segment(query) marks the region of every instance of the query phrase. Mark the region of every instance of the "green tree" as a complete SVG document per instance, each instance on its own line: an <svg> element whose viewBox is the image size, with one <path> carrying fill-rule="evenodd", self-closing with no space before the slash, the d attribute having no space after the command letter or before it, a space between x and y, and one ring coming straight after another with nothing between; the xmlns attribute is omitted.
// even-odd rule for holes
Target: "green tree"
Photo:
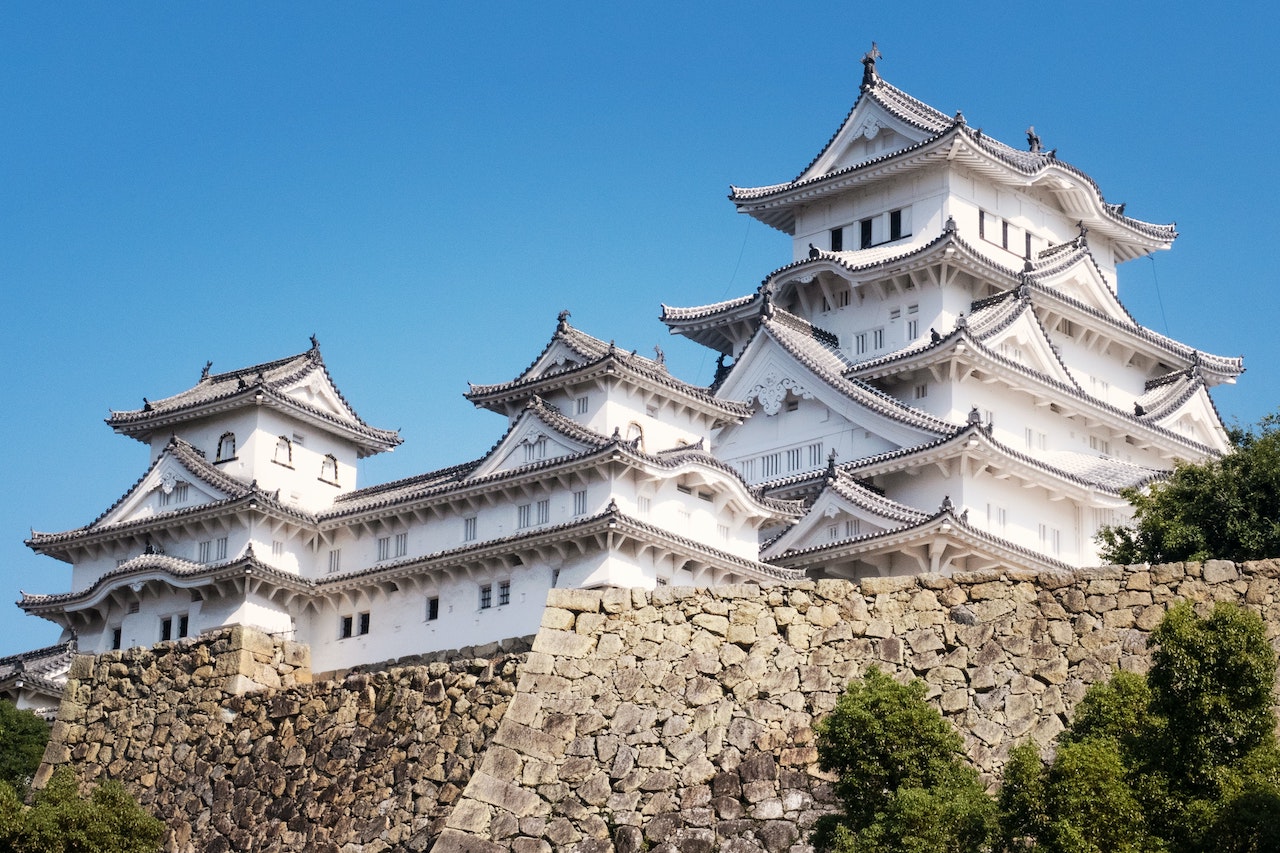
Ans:
<svg viewBox="0 0 1280 853"><path fill-rule="evenodd" d="M32 778L38 768L49 738L49 726L38 716L30 711L18 710L12 702L0 699L0 781L10 783L20 796L24 796Z"/></svg>
<svg viewBox="0 0 1280 853"><path fill-rule="evenodd" d="M159 848L164 834L164 824L148 814L133 800L118 782L110 780L96 787L87 799L79 796L75 779L70 770L64 767L55 773L44 788L36 792L31 806L25 807L9 785L0 782L0 849L14 853L155 853Z"/></svg>
<svg viewBox="0 0 1280 853"><path fill-rule="evenodd" d="M820 850L867 853L958 853L981 850L994 828L995 805L984 789L975 770L964 761L962 738L924 698L927 687L919 680L903 685L873 666L861 680L851 683L832 712L816 726L820 768L838 775L834 787L845 813L822 818L814 831L813 842Z"/></svg>
<svg viewBox="0 0 1280 853"><path fill-rule="evenodd" d="M1046 767L1029 745L1016 749L1008 762L1000 795L1000 842L1004 850L1046 853L1100 853L1104 851L1237 851L1251 853L1280 850L1280 751L1276 744L1273 687L1277 661L1259 616L1229 603L1218 603L1204 619L1197 616L1189 603L1172 608L1153 635L1152 667L1147 677L1118 672L1109 683L1093 686L1081 702L1052 762Z"/></svg>
<svg viewBox="0 0 1280 853"><path fill-rule="evenodd" d="M1134 519L1129 525L1105 527L1098 534L1104 560L1126 564L1142 562L1158 563L1216 558L1240 561L1280 557L1280 414L1271 414L1251 429L1232 428L1230 435L1234 450L1225 456L1196 464L1179 463L1167 479L1153 484L1145 490L1129 490L1124 493L1134 508Z"/></svg>

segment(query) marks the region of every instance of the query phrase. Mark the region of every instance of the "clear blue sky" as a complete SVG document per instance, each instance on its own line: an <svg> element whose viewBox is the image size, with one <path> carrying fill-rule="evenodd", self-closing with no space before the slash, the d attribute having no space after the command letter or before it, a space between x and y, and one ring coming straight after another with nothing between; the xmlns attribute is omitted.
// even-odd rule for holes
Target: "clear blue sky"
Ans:
<svg viewBox="0 0 1280 853"><path fill-rule="evenodd" d="M1248 373L1215 396L1225 418L1250 423L1280 404L1274 256L1278 181L1275 36L1280 15L1271 3L1218 4L1211 14L1120 2L1057 5L800 3L382 3L8 4L0 12L0 343L7 481L0 507L0 655L55 641L58 629L1 602L69 588L69 567L24 548L30 528L55 532L88 523L127 489L147 466L147 449L102 424L109 408L130 408L193 385L208 358L222 371L304 350L314 332L339 386L369 423L403 430L404 446L363 464L366 485L480 456L506 425L462 399L467 383L505 381L525 368L549 337L562 307L583 330L646 353L661 342L676 375L706 383L714 360L658 323L659 304L696 305L748 292L789 257L787 238L734 213L727 188L792 179L829 138L856 97L863 53L878 40L882 75L897 86L1015 146L1032 123L1047 146L1097 179L1107 198L1148 222L1176 221L1182 235L1170 252L1121 267L1121 296L1142 323L1216 354L1245 356Z"/></svg>

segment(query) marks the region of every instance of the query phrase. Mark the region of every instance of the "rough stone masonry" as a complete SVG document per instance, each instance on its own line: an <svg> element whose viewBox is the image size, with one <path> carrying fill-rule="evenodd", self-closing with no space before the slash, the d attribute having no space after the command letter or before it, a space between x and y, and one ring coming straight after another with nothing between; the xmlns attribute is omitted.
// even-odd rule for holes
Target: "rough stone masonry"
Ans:
<svg viewBox="0 0 1280 853"><path fill-rule="evenodd" d="M361 851L697 851L801 853L814 820L834 807L828 779L817 768L812 724L832 708L846 683L871 665L926 681L931 698L963 734L973 763L993 780L1013 745L1028 739L1048 749L1087 687L1117 669L1146 670L1146 636L1175 601L1237 600L1262 614L1274 644L1280 632L1277 591L1280 562L1209 562L1038 574L1013 571L705 589L552 590L533 650L393 666L312 682L306 649L240 628L140 650L77 658L39 779L69 762L83 780L117 777L169 825L166 851Z"/></svg>

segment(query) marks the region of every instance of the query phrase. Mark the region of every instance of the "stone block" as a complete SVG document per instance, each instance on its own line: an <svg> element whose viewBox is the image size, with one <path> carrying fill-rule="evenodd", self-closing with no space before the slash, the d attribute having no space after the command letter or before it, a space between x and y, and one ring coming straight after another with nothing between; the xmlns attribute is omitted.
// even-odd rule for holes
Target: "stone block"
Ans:
<svg viewBox="0 0 1280 853"><path fill-rule="evenodd" d="M558 588L549 590L546 602L546 606L577 612L600 612L603 595L601 591L572 588Z"/></svg>

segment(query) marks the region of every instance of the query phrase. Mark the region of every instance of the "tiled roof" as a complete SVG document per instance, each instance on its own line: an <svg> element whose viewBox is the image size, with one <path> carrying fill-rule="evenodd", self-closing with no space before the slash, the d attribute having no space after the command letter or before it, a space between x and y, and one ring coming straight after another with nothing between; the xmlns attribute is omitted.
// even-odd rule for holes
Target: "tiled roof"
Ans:
<svg viewBox="0 0 1280 853"><path fill-rule="evenodd" d="M791 562L812 562L805 557L819 557L825 553L835 553L852 551L869 552L881 541L902 540L905 536L923 539L936 537L945 523L951 526L947 535L983 549L994 555L1003 552L1016 554L1033 565L1040 564L1065 571L1072 569L1069 565L1035 550L1019 545L970 525L963 514L957 514L951 509L944 508L918 522L900 527L784 552L770 558L770 562L784 564Z"/></svg>
<svg viewBox="0 0 1280 853"><path fill-rule="evenodd" d="M882 415L917 428L941 435L952 435L959 427L911 406L859 379L847 378L844 374L852 365L837 351L814 338L795 331L793 324L780 321L777 316L786 313L780 309L775 309L775 317L764 320L760 330L766 332L785 350L831 387L853 400Z"/></svg>
<svg viewBox="0 0 1280 853"><path fill-rule="evenodd" d="M259 393L298 410L321 422L354 434L361 439L363 454L387 450L402 442L397 432L375 428L362 421L338 389L322 360L318 345L313 341L313 347L304 353L224 373L212 374L206 369L198 383L190 389L157 401L144 400L143 409L112 411L106 422L117 431L144 440L154 429L184 420L211 408L231 408L250 404ZM321 373L337 395L345 411L342 415L335 415L285 394L284 390L314 372Z"/></svg>
<svg viewBox="0 0 1280 853"><path fill-rule="evenodd" d="M933 154L949 148L958 139L1022 176L1033 178L1052 170L1062 170L1082 181L1090 190L1099 203L1103 218L1157 241L1170 242L1177 237L1176 226L1144 222L1122 214L1123 206L1107 203L1095 181L1080 169L1057 159L1056 151L1036 152L1015 149L967 126L959 114L952 118L910 96L876 76L869 85L864 85L854 106L821 151L796 178L789 182L754 188L731 187L730 199L739 204L750 204L862 172L895 160L905 160L925 152ZM824 156L848 122L863 98L870 98L892 115L929 135L917 143L825 174L803 179L804 175ZM789 232L780 219L772 224Z"/></svg>
<svg viewBox="0 0 1280 853"><path fill-rule="evenodd" d="M58 682L51 680L65 673L77 651L76 641L72 639L61 643L0 658L0 683L20 675L25 678L43 679L58 687Z"/></svg>
<svg viewBox="0 0 1280 853"><path fill-rule="evenodd" d="M690 384L671 376L664 363L617 348L612 342L605 342L574 328L562 317L551 340L534 361L515 379L508 382L484 385L472 384L465 397L480 406L492 398L507 397L515 393L534 393L550 382L559 384L577 377L589 377L602 369L613 369L693 399L703 406L736 418L746 417L750 411L736 403L715 397L710 389ZM558 342L583 358L583 364L567 364L553 373L531 374L542 359Z"/></svg>
<svg viewBox="0 0 1280 853"><path fill-rule="evenodd" d="M222 472L219 468L208 462L200 451L185 441L174 436L164 450L122 496L88 525L63 532L49 533L32 531L31 537L25 544L37 550L60 544L69 543L81 538L100 533L121 533L178 521L226 508L251 498L267 508L303 523L314 522L314 516L280 501L277 492L266 492ZM226 494L227 498L153 514L141 519L107 524L103 521L133 494L155 468L168 458L174 458L197 479Z"/></svg>

